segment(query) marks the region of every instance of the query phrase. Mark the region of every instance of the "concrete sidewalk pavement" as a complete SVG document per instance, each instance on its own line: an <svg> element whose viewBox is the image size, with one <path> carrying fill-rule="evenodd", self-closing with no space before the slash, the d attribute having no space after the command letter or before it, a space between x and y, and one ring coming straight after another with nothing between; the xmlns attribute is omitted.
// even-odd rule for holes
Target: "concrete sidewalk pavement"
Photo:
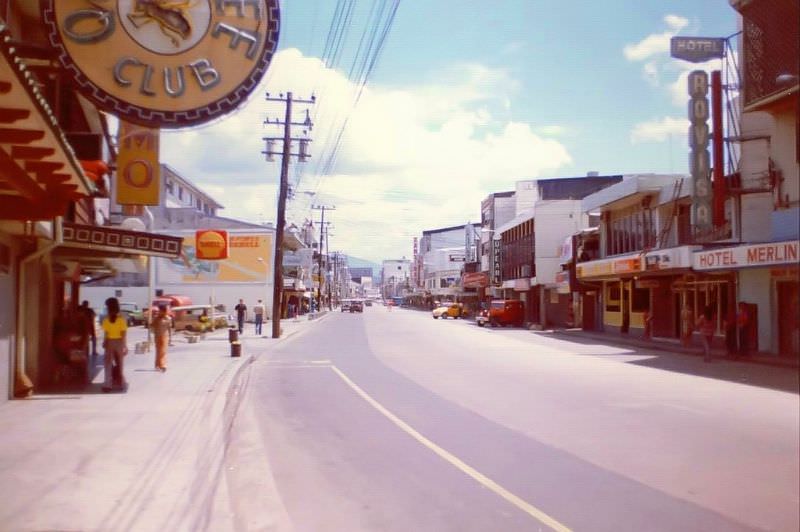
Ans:
<svg viewBox="0 0 800 532"><path fill-rule="evenodd" d="M248 450L231 448L237 437L233 428L243 393L248 364L271 347L313 326L316 320L283 320L281 340L254 336L252 326L242 334L242 357L231 358L227 330L217 331L190 345L182 334L177 334L169 350L167 373L154 370L154 352L134 354L134 343L146 339L144 328L131 329L125 371L129 386L127 393L101 393L103 373L100 369L90 386L73 393L37 395L25 400L12 401L0 407L0 490L0 530L221 530L248 527L239 512L238 494L231 491L231 479L236 489L242 488L241 478L230 478L226 466L231 456ZM272 528L269 507L260 507L260 528ZM269 465L263 462L261 473L269 475ZM265 323L264 333L269 334L270 322Z"/></svg>

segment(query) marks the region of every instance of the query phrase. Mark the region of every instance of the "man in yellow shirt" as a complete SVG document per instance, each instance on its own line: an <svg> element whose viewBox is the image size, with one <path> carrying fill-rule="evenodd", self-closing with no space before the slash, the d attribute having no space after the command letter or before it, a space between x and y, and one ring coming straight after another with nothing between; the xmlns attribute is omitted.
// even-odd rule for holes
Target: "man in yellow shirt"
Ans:
<svg viewBox="0 0 800 532"><path fill-rule="evenodd" d="M102 323L104 334L103 346L105 351L104 364L105 375L104 384L102 388L103 392L110 392L115 388L114 377L114 365L118 369L119 379L117 385L118 389L127 390L127 382L124 376L124 358L127 353L126 337L127 331L127 322L120 314L119 302L117 298L108 298L105 303L107 308L107 316Z"/></svg>

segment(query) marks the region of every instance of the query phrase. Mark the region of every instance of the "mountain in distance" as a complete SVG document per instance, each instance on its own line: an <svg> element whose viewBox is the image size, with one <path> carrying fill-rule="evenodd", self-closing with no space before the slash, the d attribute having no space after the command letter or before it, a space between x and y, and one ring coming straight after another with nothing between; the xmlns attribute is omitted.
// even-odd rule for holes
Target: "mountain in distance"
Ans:
<svg viewBox="0 0 800 532"><path fill-rule="evenodd" d="M347 258L348 268L372 268L372 275L373 279L380 279L381 265L373 262L348 255Z"/></svg>

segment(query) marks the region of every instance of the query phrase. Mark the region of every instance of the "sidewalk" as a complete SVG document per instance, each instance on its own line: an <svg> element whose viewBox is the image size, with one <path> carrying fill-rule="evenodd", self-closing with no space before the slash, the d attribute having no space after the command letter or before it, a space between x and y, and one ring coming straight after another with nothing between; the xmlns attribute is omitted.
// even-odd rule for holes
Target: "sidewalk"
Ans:
<svg viewBox="0 0 800 532"><path fill-rule="evenodd" d="M547 332L567 338L584 338L607 342L611 344L629 345L643 349L652 349L693 356L700 356L702 349L697 338L692 346L686 347L676 340L657 338L648 340L634 336L587 331L579 329L554 329ZM720 338L715 338L715 344L712 348L712 353L715 358L742 362L798 369L800 365L797 360L786 359L761 353L757 353L746 357L729 358Z"/></svg>
<svg viewBox="0 0 800 532"><path fill-rule="evenodd" d="M282 338L271 340L271 322L264 323L264 337L255 337L252 324L247 324L242 340L242 357L231 358L227 329L211 333L197 343L189 344L182 334L176 334L168 353L168 371L162 374L154 369L154 352L134 354L134 343L146 339L146 331L140 327L131 329L125 371L129 386L127 393L102 393L100 389L104 375L101 367L90 386L72 393L44 394L0 405L0 491L0 527L4 530L226 530L241 527L241 519L233 509L239 507L230 492L226 465L234 436L232 429L246 382L246 370L255 357L315 324L317 320L282 320ZM270 508L262 508L270 519Z"/></svg>
<svg viewBox="0 0 800 532"><path fill-rule="evenodd" d="M711 350L714 358L711 362L704 362L701 348L698 344L687 348L675 342L624 337L617 335L571 329L557 329L531 332L541 336L588 346L594 345L615 348L623 352L628 351L634 356L628 363L669 371L740 383L797 394L800 393L800 372L797 365L788 361L756 355L752 357L731 359L726 357L724 349L718 347Z"/></svg>

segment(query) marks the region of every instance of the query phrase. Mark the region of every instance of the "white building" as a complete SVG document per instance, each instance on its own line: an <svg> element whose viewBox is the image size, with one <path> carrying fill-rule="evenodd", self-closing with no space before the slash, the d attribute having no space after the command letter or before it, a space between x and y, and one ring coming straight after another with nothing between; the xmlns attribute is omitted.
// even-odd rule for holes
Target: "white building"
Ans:
<svg viewBox="0 0 800 532"><path fill-rule="evenodd" d="M383 298L404 296L411 291L411 260L403 258L398 260L383 260L381 270L381 283Z"/></svg>

